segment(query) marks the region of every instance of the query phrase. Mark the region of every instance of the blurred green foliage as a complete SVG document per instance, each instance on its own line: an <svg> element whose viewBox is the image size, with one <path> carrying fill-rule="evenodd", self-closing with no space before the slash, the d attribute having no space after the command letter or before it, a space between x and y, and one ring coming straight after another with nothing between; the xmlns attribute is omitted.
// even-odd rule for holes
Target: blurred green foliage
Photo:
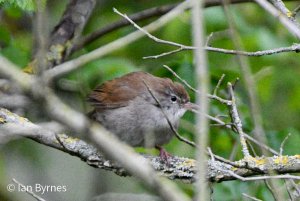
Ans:
<svg viewBox="0 0 300 201"><path fill-rule="evenodd" d="M291 134L284 147L284 154L299 154L300 132L300 58L295 52L267 56L246 58L249 62L254 76L261 108L264 126L270 146L278 150L284 138L290 133ZM89 110L85 103L85 97L95 86L105 81L129 72L141 70L150 72L158 76L173 78L171 73L162 67L163 63L168 65L193 86L195 86L195 72L192 52L185 51L155 60L141 58L145 56L154 55L175 49L170 46L159 44L146 37L139 40L104 57L96 60L65 76L57 82L56 89L71 105L86 112ZM0 53L4 55L19 66L24 67L31 61L34 47L34 37L32 27L34 13L27 12L33 8L31 1L9 1L0 0L1 17L0 22ZM230 10L234 15L235 23L246 51L264 50L291 45L298 42L278 21L254 4L249 3L231 6ZM212 52L208 52L208 61L212 90L223 73L227 75L219 91L220 96L226 97L226 83L234 81L237 77L241 78L236 89L239 110L244 126L245 131L251 134L253 127L244 80L235 56ZM88 34L121 18L111 11L113 7L128 14L135 13L144 9L169 3L174 1L125 0L127 1L104 1L98 3L83 33ZM213 196L215 200L242 200L242 193L246 193L264 200L272 200L272 196L265 186L263 182L244 182L235 181L218 184L213 184L214 190ZM214 7L205 9L206 34L217 33L215 38L210 42L211 46L229 49L234 49L233 42L228 36L227 30L228 26L227 20L221 7ZM153 33L156 37L188 45L192 45L191 34L190 12L185 12L161 29ZM210 145L214 153L228 158L238 137L233 133L222 128L212 126L210 132ZM117 39L135 30L132 26L128 26L107 35L95 41L71 56L76 57ZM49 30L54 27L60 18L67 1L48 1L47 9L49 17ZM175 139L166 147L171 154L189 157L193 157L194 149ZM211 115L228 115L227 107L215 101L211 101ZM194 140L196 135L182 125L179 131L185 137ZM189 122L193 125L194 115L189 113L184 116L184 121ZM192 194L192 186L178 182L187 193ZM151 19L138 23L142 26L156 19ZM240 148L234 159L241 158ZM294 8L296 4L288 3L289 8ZM195 96L190 90L191 99L194 100ZM224 117L224 121L229 122L228 117ZM71 82L71 87L65 84ZM34 147L27 147L26 149L34 149ZM83 107L76 107L79 103ZM31 151L24 151L25 154Z"/></svg>
<svg viewBox="0 0 300 201"><path fill-rule="evenodd" d="M0 7L1 5L4 6L13 6L21 9L25 11L34 11L36 8L36 1L34 0L0 0ZM41 5L46 5L46 0L41 0L39 1L43 4Z"/></svg>
<svg viewBox="0 0 300 201"><path fill-rule="evenodd" d="M1 4L4 5L12 5L16 7L18 7L26 11L33 11L34 9L34 2L31 0L0 0L0 6Z"/></svg>

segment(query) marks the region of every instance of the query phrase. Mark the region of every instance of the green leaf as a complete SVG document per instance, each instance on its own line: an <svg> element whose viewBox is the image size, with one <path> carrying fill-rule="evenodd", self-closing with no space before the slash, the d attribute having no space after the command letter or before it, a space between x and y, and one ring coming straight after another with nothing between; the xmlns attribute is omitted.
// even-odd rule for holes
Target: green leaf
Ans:
<svg viewBox="0 0 300 201"><path fill-rule="evenodd" d="M10 6L10 5L18 7L25 11L34 11L36 8L36 4L34 0L0 0L0 5L6 5ZM40 0L43 7L45 7L46 4L46 0Z"/></svg>

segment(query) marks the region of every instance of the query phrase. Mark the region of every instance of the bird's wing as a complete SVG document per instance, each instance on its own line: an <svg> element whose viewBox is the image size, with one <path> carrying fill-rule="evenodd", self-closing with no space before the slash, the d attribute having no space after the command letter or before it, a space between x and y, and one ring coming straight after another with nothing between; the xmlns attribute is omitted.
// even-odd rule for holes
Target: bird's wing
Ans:
<svg viewBox="0 0 300 201"><path fill-rule="evenodd" d="M142 81L143 79L148 80L153 76L144 72L133 72L119 78L114 79L106 82L95 89L91 93L88 97L88 101L97 109L109 109L127 106L130 100L132 100L138 96L140 96L145 87L144 83ZM138 75L139 79L136 79Z"/></svg>

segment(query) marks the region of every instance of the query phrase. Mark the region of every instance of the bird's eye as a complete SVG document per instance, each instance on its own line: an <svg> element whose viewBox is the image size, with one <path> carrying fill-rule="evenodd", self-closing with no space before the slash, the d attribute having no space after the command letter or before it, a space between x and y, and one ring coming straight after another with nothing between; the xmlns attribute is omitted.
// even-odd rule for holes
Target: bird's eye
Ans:
<svg viewBox="0 0 300 201"><path fill-rule="evenodd" d="M176 102L177 101L177 97L175 96L171 96L171 100L172 102Z"/></svg>

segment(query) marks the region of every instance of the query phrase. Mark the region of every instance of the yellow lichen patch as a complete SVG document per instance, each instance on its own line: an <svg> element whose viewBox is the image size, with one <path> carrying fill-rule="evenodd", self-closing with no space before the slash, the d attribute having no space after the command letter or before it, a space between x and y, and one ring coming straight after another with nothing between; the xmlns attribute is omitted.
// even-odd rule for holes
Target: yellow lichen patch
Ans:
<svg viewBox="0 0 300 201"><path fill-rule="evenodd" d="M294 17L293 14L294 16L293 12L289 11L286 13L286 14L288 18Z"/></svg>
<svg viewBox="0 0 300 201"><path fill-rule="evenodd" d="M255 158L251 157L251 161L252 159L253 163L254 161L257 166L261 165L265 165L266 163L266 159L264 158Z"/></svg>
<svg viewBox="0 0 300 201"><path fill-rule="evenodd" d="M191 159L187 159L189 160L185 160L183 163L184 166L195 166L195 160Z"/></svg>
<svg viewBox="0 0 300 201"><path fill-rule="evenodd" d="M27 118L23 117L19 117L19 120L21 123L25 122L29 122L29 120Z"/></svg>
<svg viewBox="0 0 300 201"><path fill-rule="evenodd" d="M6 122L4 118L0 117L0 124L2 124Z"/></svg>
<svg viewBox="0 0 300 201"><path fill-rule="evenodd" d="M36 64L37 64L36 60L34 60L28 64L23 70L23 72L30 74L35 74L36 72Z"/></svg>
<svg viewBox="0 0 300 201"><path fill-rule="evenodd" d="M300 155L295 155L294 157L298 159L300 159Z"/></svg>
<svg viewBox="0 0 300 201"><path fill-rule="evenodd" d="M288 163L289 161L287 156L280 156L276 158L273 159L275 160L273 160L275 164L283 164L284 165Z"/></svg>
<svg viewBox="0 0 300 201"><path fill-rule="evenodd" d="M64 143L69 144L75 143L80 140L77 138L69 137L64 139L63 138Z"/></svg>
<svg viewBox="0 0 300 201"><path fill-rule="evenodd" d="M236 167L231 167L231 171L235 171L239 169Z"/></svg>
<svg viewBox="0 0 300 201"><path fill-rule="evenodd" d="M47 57L48 61L53 61L55 60L60 61L63 57L63 52L64 52L66 48L63 45L59 44L54 44L56 45L52 45L50 48L50 52L48 52Z"/></svg>

